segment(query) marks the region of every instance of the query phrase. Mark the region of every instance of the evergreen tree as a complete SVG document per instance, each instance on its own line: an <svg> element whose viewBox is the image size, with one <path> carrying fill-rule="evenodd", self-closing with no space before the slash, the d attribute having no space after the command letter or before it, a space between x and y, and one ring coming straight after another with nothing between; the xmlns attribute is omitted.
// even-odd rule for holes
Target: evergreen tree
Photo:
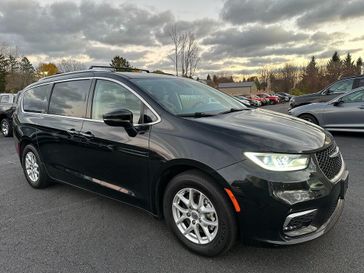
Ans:
<svg viewBox="0 0 364 273"><path fill-rule="evenodd" d="M20 62L19 67L21 72L24 73L33 73L34 75L35 70L33 66L30 62L27 57L23 57Z"/></svg>
<svg viewBox="0 0 364 273"><path fill-rule="evenodd" d="M215 85L218 85L219 81L218 83L218 77L215 75L213 75L213 81Z"/></svg>
<svg viewBox="0 0 364 273"><path fill-rule="evenodd" d="M211 77L208 73L207 77L207 81L211 81Z"/></svg>
<svg viewBox="0 0 364 273"><path fill-rule="evenodd" d="M9 73L13 73L17 72L19 68L19 64L17 58L12 55L9 55L8 62L8 71Z"/></svg>
<svg viewBox="0 0 364 273"><path fill-rule="evenodd" d="M361 57L359 57L356 62L356 75L360 75L362 74L363 62Z"/></svg>
<svg viewBox="0 0 364 273"><path fill-rule="evenodd" d="M307 66L303 69L302 79L299 85L300 89L302 89L302 91L310 93L319 91L321 89L320 78L319 67L318 69L317 64L314 56L312 56L311 60Z"/></svg>
<svg viewBox="0 0 364 273"><path fill-rule="evenodd" d="M332 57L327 64L326 68L327 70L326 78L328 83L334 82L335 81L339 79L342 74L342 63L339 55L338 52L335 52Z"/></svg>
<svg viewBox="0 0 364 273"><path fill-rule="evenodd" d="M34 82L35 78L35 70L33 66L30 62L27 57L23 57L20 62L19 64L19 68L21 77L21 89L22 89L31 83Z"/></svg>
<svg viewBox="0 0 364 273"><path fill-rule="evenodd" d="M131 71L133 69L129 62L124 58L120 56L115 56L111 61L110 66L114 68L118 71Z"/></svg>
<svg viewBox="0 0 364 273"><path fill-rule="evenodd" d="M356 71L356 68L354 64L354 61L352 61L352 58L350 53L347 53L347 55L344 61L343 62L343 76L350 76L355 75Z"/></svg>

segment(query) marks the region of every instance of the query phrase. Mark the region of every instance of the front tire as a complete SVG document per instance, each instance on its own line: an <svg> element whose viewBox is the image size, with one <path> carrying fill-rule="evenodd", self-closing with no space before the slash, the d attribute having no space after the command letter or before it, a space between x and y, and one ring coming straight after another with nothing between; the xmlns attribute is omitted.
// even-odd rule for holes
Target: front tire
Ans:
<svg viewBox="0 0 364 273"><path fill-rule="evenodd" d="M39 155L35 147L30 144L25 147L22 154L22 165L25 176L29 184L34 188L39 189L44 188L50 185L50 180L47 174L43 164L40 159Z"/></svg>
<svg viewBox="0 0 364 273"><path fill-rule="evenodd" d="M232 247L236 240L237 234L237 225L234 213L232 207L223 190L220 190L209 177L197 171L187 171L173 178L167 186L164 196L163 204L164 214L168 226L184 246L196 253L206 256L215 256L223 253L227 251Z"/></svg>
<svg viewBox="0 0 364 273"><path fill-rule="evenodd" d="M1 132L2 133L4 137L11 137L12 135L12 127L10 122L9 119L5 118L3 119L2 119L0 124Z"/></svg>
<svg viewBox="0 0 364 273"><path fill-rule="evenodd" d="M317 125L319 125L319 122L318 121L313 115L309 114L303 114L298 117L300 118L307 121Z"/></svg>

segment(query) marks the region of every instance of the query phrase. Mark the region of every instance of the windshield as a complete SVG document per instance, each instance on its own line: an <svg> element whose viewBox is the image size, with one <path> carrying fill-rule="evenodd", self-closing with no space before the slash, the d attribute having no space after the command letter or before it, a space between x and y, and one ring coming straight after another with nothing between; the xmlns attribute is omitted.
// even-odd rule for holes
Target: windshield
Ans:
<svg viewBox="0 0 364 273"><path fill-rule="evenodd" d="M198 113L213 115L233 110L239 110L248 109L244 105L235 99L217 90L206 85L193 80L178 78L149 78L147 79L132 79L133 82L144 91L149 94L168 111L176 115L186 116Z"/></svg>

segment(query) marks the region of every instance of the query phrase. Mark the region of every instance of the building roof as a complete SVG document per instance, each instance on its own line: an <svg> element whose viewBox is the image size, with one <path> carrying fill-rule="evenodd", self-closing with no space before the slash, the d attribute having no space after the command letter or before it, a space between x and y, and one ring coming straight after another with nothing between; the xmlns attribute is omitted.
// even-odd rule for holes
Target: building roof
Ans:
<svg viewBox="0 0 364 273"><path fill-rule="evenodd" d="M218 88L236 88L253 87L255 84L255 82L251 81L249 82L235 82L223 83L219 83Z"/></svg>

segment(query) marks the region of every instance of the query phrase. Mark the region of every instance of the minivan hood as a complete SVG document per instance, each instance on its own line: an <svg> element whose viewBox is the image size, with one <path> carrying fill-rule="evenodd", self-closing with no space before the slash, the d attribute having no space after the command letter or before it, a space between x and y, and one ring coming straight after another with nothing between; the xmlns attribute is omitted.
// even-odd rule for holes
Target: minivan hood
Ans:
<svg viewBox="0 0 364 273"><path fill-rule="evenodd" d="M320 127L312 124L306 121L290 116L266 110L258 109L235 112L227 114L195 119L193 120L202 125L207 125L210 130L214 130L228 141L232 142L237 141L239 148L254 151L289 153L300 153L320 149L325 145L325 140L331 137Z"/></svg>

